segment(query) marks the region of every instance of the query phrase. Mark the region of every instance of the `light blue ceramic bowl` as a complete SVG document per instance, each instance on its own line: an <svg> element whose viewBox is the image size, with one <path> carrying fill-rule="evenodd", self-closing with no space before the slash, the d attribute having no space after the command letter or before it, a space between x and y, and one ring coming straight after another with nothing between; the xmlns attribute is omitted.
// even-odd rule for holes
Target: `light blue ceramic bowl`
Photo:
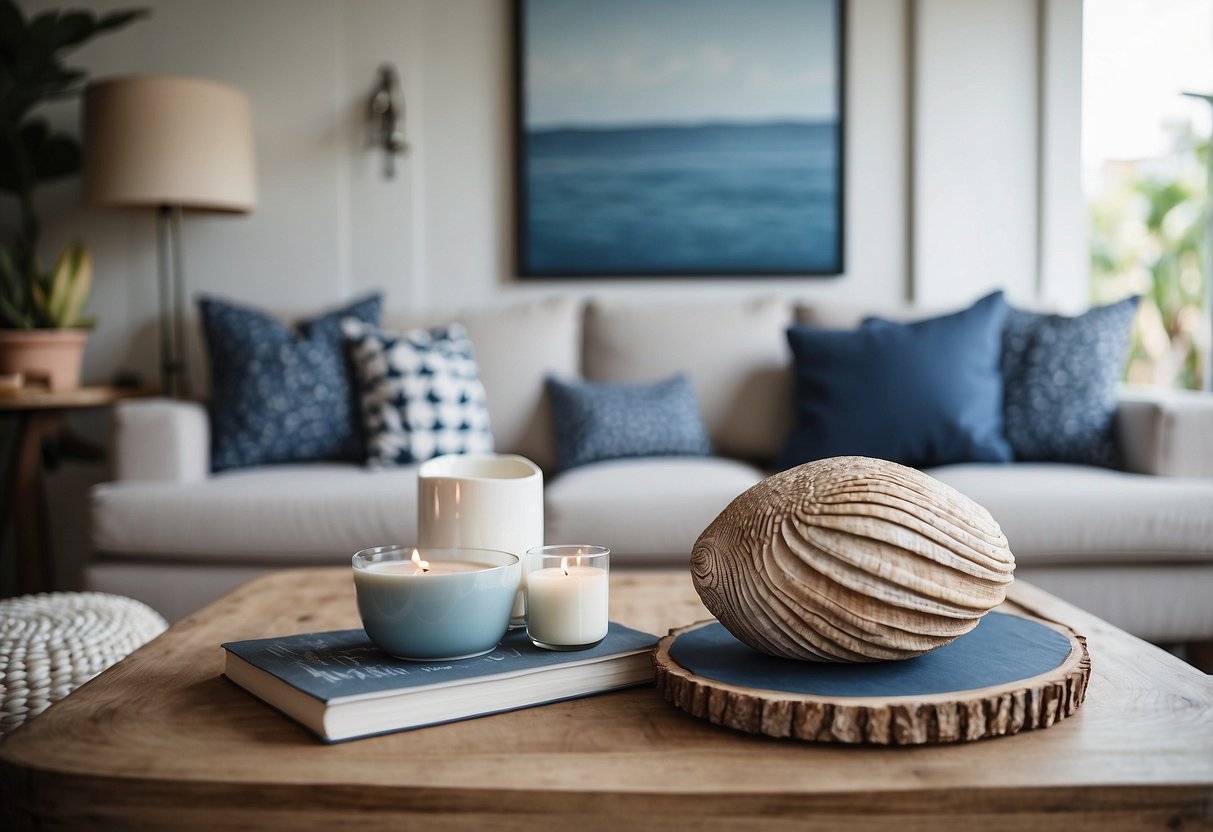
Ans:
<svg viewBox="0 0 1213 832"><path fill-rule="evenodd" d="M360 617L371 641L387 653L400 658L421 661L453 660L484 654L494 649L505 635L521 577L522 566L517 555L492 550L391 546L362 550L353 556L354 580ZM425 573L411 561L414 552L431 566Z"/></svg>

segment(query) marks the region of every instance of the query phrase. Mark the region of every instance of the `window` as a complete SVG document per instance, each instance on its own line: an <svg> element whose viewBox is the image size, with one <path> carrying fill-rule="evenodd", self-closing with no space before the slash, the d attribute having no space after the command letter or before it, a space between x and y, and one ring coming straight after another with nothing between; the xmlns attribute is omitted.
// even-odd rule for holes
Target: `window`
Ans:
<svg viewBox="0 0 1213 832"><path fill-rule="evenodd" d="M1182 95L1187 90L1213 95L1213 0L1087 0L1084 6L1083 91L1083 174L1091 221L1091 302L1107 303L1135 293L1143 295L1127 372L1130 383L1198 388L1208 359L1210 310L1203 259L1208 215L1207 166L1213 107L1207 101Z"/></svg>

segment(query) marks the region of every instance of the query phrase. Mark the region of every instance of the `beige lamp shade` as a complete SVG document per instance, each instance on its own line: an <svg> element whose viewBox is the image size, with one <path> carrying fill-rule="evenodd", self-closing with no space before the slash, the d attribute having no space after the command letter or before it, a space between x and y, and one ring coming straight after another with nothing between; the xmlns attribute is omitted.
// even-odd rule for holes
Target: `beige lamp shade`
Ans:
<svg viewBox="0 0 1213 832"><path fill-rule="evenodd" d="M84 175L86 196L93 204L115 207L148 207L171 206L214 211L247 212L255 206L256 194L250 108L247 97L237 88L201 79L158 76L138 76L91 83L84 96Z"/></svg>

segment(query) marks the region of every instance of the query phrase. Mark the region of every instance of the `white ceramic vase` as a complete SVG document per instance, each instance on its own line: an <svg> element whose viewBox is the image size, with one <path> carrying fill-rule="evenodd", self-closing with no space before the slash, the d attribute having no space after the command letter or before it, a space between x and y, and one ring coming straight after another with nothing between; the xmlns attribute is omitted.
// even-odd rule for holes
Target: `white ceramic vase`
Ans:
<svg viewBox="0 0 1213 832"><path fill-rule="evenodd" d="M480 548L509 552L524 560L527 550L544 544L543 471L529 459L516 455L477 455L451 454L423 462L418 471L418 545L422 547ZM525 626L525 574L511 617L511 628Z"/></svg>

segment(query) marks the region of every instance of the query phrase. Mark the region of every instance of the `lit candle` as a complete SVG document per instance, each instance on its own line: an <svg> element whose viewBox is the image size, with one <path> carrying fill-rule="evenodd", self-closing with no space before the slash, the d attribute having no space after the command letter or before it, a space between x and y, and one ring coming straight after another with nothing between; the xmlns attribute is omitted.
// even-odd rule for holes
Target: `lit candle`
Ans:
<svg viewBox="0 0 1213 832"><path fill-rule="evenodd" d="M606 636L608 625L608 550L598 547L547 546L528 552L529 570L526 577L527 621L528 634L537 645L551 649L577 649L594 645Z"/></svg>
<svg viewBox="0 0 1213 832"><path fill-rule="evenodd" d="M397 657L430 661L459 658L479 654L495 648L506 630L522 572L518 557L509 553L470 549L428 549L423 552L409 547L381 547L356 553L353 559L353 575L359 612L368 635L378 647Z"/></svg>
<svg viewBox="0 0 1213 832"><path fill-rule="evenodd" d="M470 561L438 561L432 562L421 558L418 550L414 550L409 561L386 561L367 564L362 571L368 580L376 580L373 575L441 575L479 571L494 568L493 564Z"/></svg>

